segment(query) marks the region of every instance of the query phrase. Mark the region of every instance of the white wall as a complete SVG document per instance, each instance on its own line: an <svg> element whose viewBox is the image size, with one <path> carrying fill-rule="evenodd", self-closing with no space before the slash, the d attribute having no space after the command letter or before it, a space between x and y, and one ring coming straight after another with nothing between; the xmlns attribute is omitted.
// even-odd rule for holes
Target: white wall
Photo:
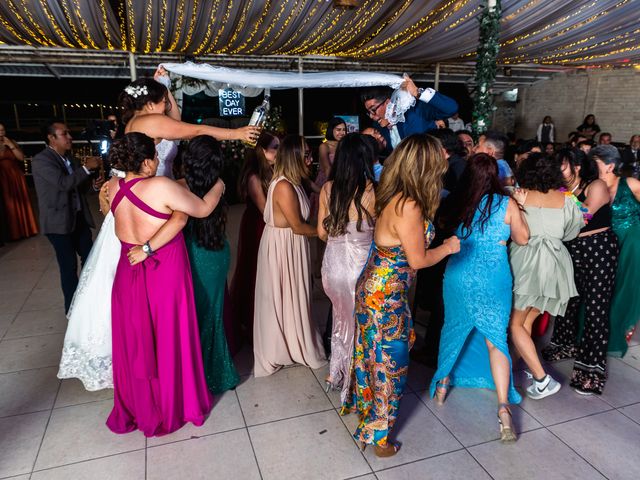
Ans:
<svg viewBox="0 0 640 480"><path fill-rule="evenodd" d="M598 124L603 131L612 133L614 142L628 142L632 134L640 134L640 71L629 68L616 70L591 70L555 75L552 79L540 81L530 86L519 89L516 117L516 135L521 138L531 138L535 137L537 127L545 116L549 115L553 118L556 128L556 141L565 142L569 133L575 130L587 114L594 114Z"/></svg>

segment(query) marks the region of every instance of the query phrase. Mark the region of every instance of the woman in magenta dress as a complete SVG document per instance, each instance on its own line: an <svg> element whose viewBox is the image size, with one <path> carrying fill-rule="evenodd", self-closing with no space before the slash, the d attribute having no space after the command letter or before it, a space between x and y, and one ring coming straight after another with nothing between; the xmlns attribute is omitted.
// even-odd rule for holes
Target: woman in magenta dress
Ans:
<svg viewBox="0 0 640 480"><path fill-rule="evenodd" d="M253 330L254 299L258 251L265 224L263 216L268 188L272 178L276 156L279 146L279 139L273 134L265 131L260 134L255 149L247 149L246 159L239 185L240 196L246 201L246 208L243 214L240 225L237 255L237 262L230 289L231 303L236 322L245 338L251 339Z"/></svg>
<svg viewBox="0 0 640 480"><path fill-rule="evenodd" d="M212 398L208 391L204 373L190 267L182 232L154 253L146 242L167 220L175 209L199 219L208 216L219 202L225 185L220 181L201 199L171 179L154 176L158 163L153 140L142 133L129 133L111 147L111 162L122 165L126 171L125 179L112 178L109 186L111 210L115 218L115 229L122 246L112 291L112 300L114 407L106 424L114 433L125 433L138 429L146 436L156 436L171 433L189 422L199 426L203 424L212 406ZM144 243L149 259L133 266L127 255L130 248Z"/></svg>

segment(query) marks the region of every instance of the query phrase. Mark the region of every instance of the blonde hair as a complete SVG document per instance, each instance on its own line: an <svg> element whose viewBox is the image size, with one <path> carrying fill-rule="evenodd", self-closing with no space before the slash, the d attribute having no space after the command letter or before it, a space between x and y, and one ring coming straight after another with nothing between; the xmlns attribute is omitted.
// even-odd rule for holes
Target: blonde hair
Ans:
<svg viewBox="0 0 640 480"><path fill-rule="evenodd" d="M286 178L291 183L295 185L300 185L303 179L308 176L307 166L305 162L305 141L302 136L294 135L287 135L281 142L277 154L273 175L274 180L282 176Z"/></svg>
<svg viewBox="0 0 640 480"><path fill-rule="evenodd" d="M396 147L391 155L386 159L380 181L376 190L376 215L380 214L396 195L401 194L396 207L397 214L408 199L413 200L420 207L424 219L432 220L439 205L443 179L448 166L440 140L425 134L417 134L406 138Z"/></svg>

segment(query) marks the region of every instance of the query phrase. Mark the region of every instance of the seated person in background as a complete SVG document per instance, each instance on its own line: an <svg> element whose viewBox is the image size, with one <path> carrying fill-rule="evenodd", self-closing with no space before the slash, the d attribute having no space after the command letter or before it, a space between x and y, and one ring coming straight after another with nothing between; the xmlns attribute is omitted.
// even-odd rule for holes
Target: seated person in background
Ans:
<svg viewBox="0 0 640 480"><path fill-rule="evenodd" d="M430 88L420 90L409 77L405 77L405 81L399 88L407 91L418 100L415 105L404 113L405 122L399 122L395 125L391 125L385 116L391 97L391 90L379 88L367 90L362 94L361 98L368 116L373 120L374 126L383 136L387 144L387 154L404 138L414 134L445 127L444 119L454 114L459 109L456 101Z"/></svg>
<svg viewBox="0 0 640 480"><path fill-rule="evenodd" d="M459 113L457 112L447 119L448 128L452 130L453 132L457 132L461 130L464 130L465 126L464 120L459 117Z"/></svg>
<svg viewBox="0 0 640 480"><path fill-rule="evenodd" d="M514 177L512 170L508 163L504 158L505 148L508 142L507 138L503 135L494 131L487 131L479 137L477 146L476 146L473 153L487 153L496 159L498 166L498 175L504 186L512 186L515 184Z"/></svg>
<svg viewBox="0 0 640 480"><path fill-rule="evenodd" d="M588 154L593 147L595 146L595 142L591 140L583 140L579 142L578 142L576 146L577 148L586 154Z"/></svg>
<svg viewBox="0 0 640 480"><path fill-rule="evenodd" d="M541 153L542 149L540 143L535 140L528 140L520 143L517 147L515 153L515 163L517 167L520 163L526 159L532 152Z"/></svg>
<svg viewBox="0 0 640 480"><path fill-rule="evenodd" d="M606 132L602 132L599 137L598 144L601 145L608 145L612 143L612 136L610 133Z"/></svg>
<svg viewBox="0 0 640 480"><path fill-rule="evenodd" d="M623 150L622 155L622 162L625 164L632 164L640 161L640 135L633 135L630 140L628 146Z"/></svg>

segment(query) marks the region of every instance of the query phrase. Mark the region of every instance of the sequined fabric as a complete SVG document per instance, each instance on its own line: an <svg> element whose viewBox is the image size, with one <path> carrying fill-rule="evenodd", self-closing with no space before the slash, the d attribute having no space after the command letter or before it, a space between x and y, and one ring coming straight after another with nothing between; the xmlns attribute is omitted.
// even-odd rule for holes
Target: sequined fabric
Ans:
<svg viewBox="0 0 640 480"><path fill-rule="evenodd" d="M225 334L223 320L223 312L225 284L230 261L230 248L226 241L223 249L218 251L210 250L200 247L192 236L187 236L186 241L191 267L198 320L205 375L208 388L213 394L218 394L235 387L239 382L239 377L229 351Z"/></svg>

